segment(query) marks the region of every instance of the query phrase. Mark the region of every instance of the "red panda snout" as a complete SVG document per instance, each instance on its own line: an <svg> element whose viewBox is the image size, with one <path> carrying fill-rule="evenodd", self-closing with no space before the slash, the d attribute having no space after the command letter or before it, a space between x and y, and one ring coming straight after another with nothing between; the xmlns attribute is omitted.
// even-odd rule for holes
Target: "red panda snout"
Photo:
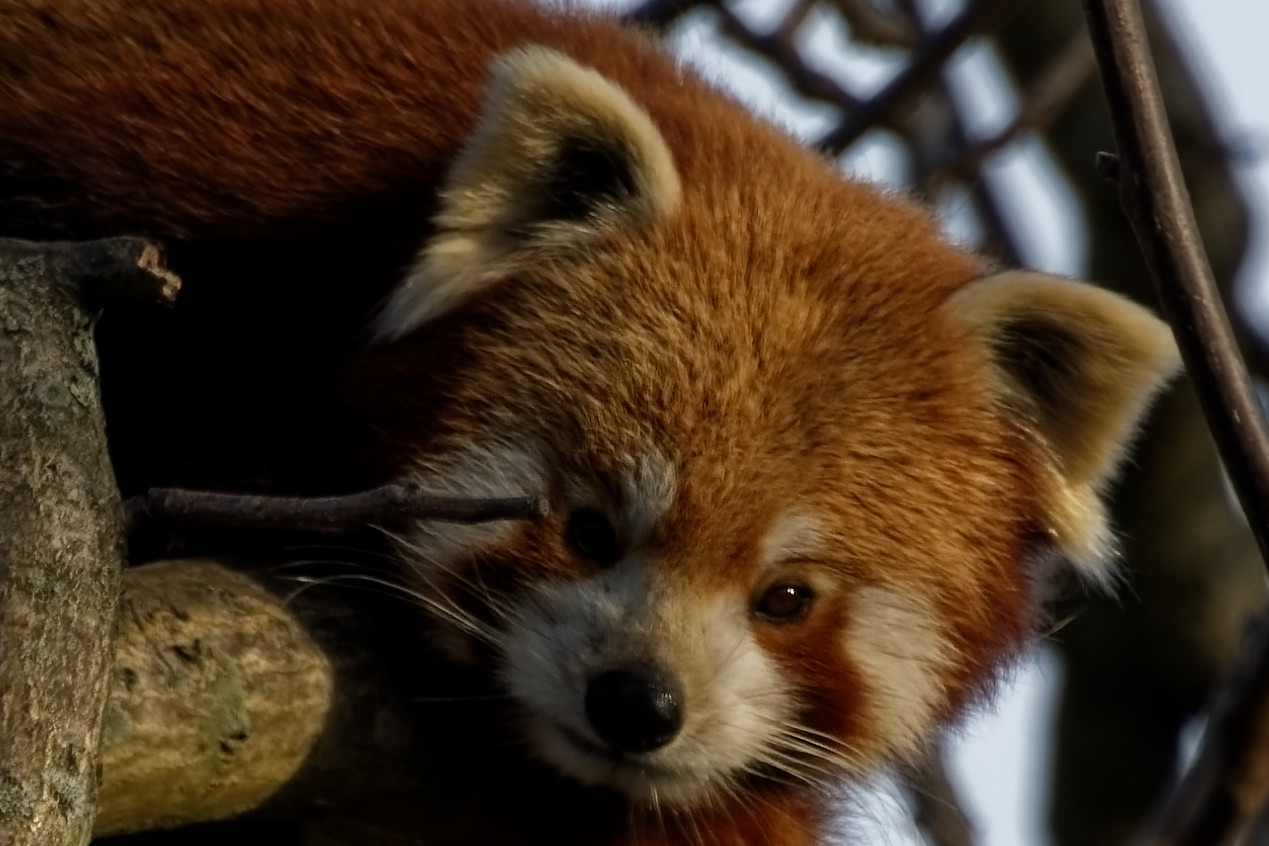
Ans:
<svg viewBox="0 0 1269 846"><path fill-rule="evenodd" d="M795 718L797 697L780 665L758 642L752 629L748 598L739 590L722 589L706 594L706 588L649 556L633 554L614 564L579 577L554 579L512 599L504 610L509 624L501 634L500 677L538 757L580 783L615 788L639 804L696 805L720 794L771 761L781 728Z"/></svg>
<svg viewBox="0 0 1269 846"><path fill-rule="evenodd" d="M663 747L677 735L683 724L683 695L681 686L674 677L655 665L641 663L628 667L620 667L603 671L591 678L586 686L585 712L591 726L608 747L618 754L641 754Z"/></svg>

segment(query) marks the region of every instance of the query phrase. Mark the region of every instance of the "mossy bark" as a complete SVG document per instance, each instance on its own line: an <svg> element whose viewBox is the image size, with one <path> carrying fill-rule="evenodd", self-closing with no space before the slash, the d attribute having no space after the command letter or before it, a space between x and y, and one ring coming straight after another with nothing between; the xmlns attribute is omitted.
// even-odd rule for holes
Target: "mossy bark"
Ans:
<svg viewBox="0 0 1269 846"><path fill-rule="evenodd" d="M103 777L96 830L100 834L148 830L230 818L260 807L297 773L315 746L332 700L334 680L331 662L284 604L251 578L206 560L157 563L125 572L120 631L102 742Z"/></svg>
<svg viewBox="0 0 1269 846"><path fill-rule="evenodd" d="M14 249L0 241L0 841L8 846L64 846L87 843L92 829L97 783L97 751L109 675L123 552L117 490L107 456L103 419L97 388L97 363L91 335L93 317L80 306L65 269L49 252Z"/></svg>

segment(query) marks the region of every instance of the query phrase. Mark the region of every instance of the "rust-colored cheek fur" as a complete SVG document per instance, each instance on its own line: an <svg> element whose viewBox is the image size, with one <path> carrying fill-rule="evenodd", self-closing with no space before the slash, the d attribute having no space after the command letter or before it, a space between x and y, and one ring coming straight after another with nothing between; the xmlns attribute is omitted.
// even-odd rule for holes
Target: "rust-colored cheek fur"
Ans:
<svg viewBox="0 0 1269 846"><path fill-rule="evenodd" d="M419 594L436 594L438 662L419 673L473 675L487 702L504 703L507 647L494 635L473 646L453 620L496 632L523 622L506 610L541 586L592 586L618 620L669 620L678 627L647 651L675 672L675 637L688 638L693 661L718 646L693 609L738 643L773 705L697 695L744 709L758 741L795 725L834 757L803 760L783 752L715 774L708 748L699 752L704 786L662 809L621 791L642 777L642 750L602 758L629 778L587 787L526 749L512 705L443 710L437 741L463 800L417 811L453 842L630 846L810 846L830 840L834 787L911 757L984 695L1032 633L1039 558L1065 556L1093 580L1108 580L1109 533L1099 500L1149 399L1176 366L1167 330L1141 308L1086 285L1018 272L989 275L985 263L946 242L923 209L853 181L676 65L649 39L609 21L497 0L20 0L0 11L0 235L44 240L136 234L162 239L186 285L175 309L112 309L97 333L113 458L125 495L158 484L327 494L408 476L456 495L531 494L547 500L549 515L531 526L421 527L400 549ZM566 537L577 508L611 520L619 546L609 561L586 560ZM755 609L765 590L784 580L814 593L804 617L773 621ZM699 686L738 671L684 672ZM462 816L472 794L489 805Z"/></svg>

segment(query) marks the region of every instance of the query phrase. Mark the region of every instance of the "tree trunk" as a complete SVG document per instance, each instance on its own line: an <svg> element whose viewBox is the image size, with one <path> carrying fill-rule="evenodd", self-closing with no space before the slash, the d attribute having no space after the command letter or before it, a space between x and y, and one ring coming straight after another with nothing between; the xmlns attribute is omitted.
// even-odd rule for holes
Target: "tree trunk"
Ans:
<svg viewBox="0 0 1269 846"><path fill-rule="evenodd" d="M100 730L113 654L112 644L123 555L117 490L107 455L90 315L77 303L70 266L55 252L0 241L0 841L8 846L71 846L89 841L95 808Z"/></svg>

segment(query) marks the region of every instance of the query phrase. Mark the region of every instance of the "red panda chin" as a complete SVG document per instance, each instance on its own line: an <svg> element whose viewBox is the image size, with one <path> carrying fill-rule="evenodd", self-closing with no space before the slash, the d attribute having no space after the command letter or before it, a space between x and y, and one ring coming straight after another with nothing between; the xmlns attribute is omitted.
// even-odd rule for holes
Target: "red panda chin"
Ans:
<svg viewBox="0 0 1269 846"><path fill-rule="evenodd" d="M636 807L690 807L717 793L719 780L697 771L669 769L644 756L620 753L599 745L566 727L539 724L531 736L538 754L562 773L586 786L607 788L623 795Z"/></svg>

